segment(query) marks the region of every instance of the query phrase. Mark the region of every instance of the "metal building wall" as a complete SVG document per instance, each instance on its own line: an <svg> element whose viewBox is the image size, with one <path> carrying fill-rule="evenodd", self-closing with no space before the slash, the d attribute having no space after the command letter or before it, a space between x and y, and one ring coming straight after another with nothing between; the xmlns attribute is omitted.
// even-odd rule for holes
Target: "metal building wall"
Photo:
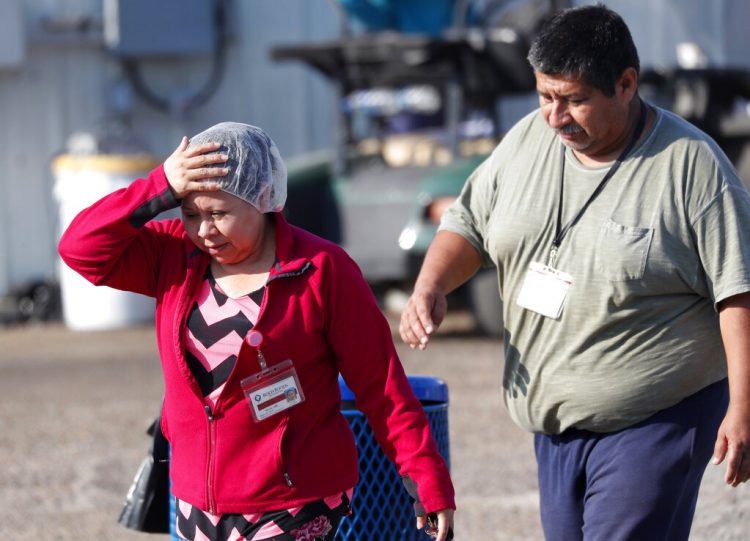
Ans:
<svg viewBox="0 0 750 541"><path fill-rule="evenodd" d="M57 225L57 206L52 196L51 158L64 150L66 139L73 132L98 130L105 118L120 67L106 51L96 22L101 22L103 0L4 0L0 1L0 213L0 296L8 289L32 279L55 276ZM329 146L331 139L332 94L325 82L300 65L270 63L267 49L273 44L335 37L339 22L328 0L232 0L232 31L226 73L217 93L206 105L187 114L162 114L136 98L131 123L142 143L160 158L168 155L183 134L193 134L218 121L231 120L252 123L264 127L276 141L285 157ZM644 65L674 65L676 42L693 40L702 46L712 64L749 66L750 35L744 25L750 18L750 1L740 0L606 0L607 4L622 14L630 26ZM154 90L165 95L195 88L204 82L211 64L205 57L145 61L142 72ZM533 99L521 106L524 111L533 106ZM574 0L574 4L590 3L594 0ZM89 19L93 27L76 24Z"/></svg>
<svg viewBox="0 0 750 541"><path fill-rule="evenodd" d="M677 60L676 45L682 42L695 42L703 49L710 65L750 68L750 55L746 54L750 46L750 36L747 31L747 25L750 20L750 2L742 0L607 0L604 3L622 15L629 26L640 55L642 66L672 67ZM576 4L591 4L593 1L575 1Z"/></svg>
<svg viewBox="0 0 750 541"><path fill-rule="evenodd" d="M22 26L21 63L15 62L16 54L6 63L0 62L0 244L0 296L9 289L33 279L56 276L57 205L52 196L54 180L50 168L52 158L65 149L66 140L73 132L96 132L103 124L114 95L111 90L121 78L119 65L104 48L101 33L102 0L3 0L0 6L0 19ZM160 112L134 97L132 129L150 151L162 159L172 151L183 134L191 135L219 121L232 120L260 125L272 135L285 157L329 146L331 138L332 100L330 89L323 80L298 65L270 63L268 50L271 45L334 37L339 29L336 14L326 0L232 0L231 5L231 36L225 74L218 91L205 106L185 114ZM181 57L143 62L143 75L153 90L164 95L196 88L204 82L210 70L210 59Z"/></svg>

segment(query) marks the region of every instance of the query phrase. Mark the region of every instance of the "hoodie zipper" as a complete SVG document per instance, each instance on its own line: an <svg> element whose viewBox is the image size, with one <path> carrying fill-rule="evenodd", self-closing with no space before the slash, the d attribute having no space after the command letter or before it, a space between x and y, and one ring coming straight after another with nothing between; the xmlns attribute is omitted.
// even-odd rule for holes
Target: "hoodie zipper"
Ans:
<svg viewBox="0 0 750 541"><path fill-rule="evenodd" d="M212 487L213 477L213 465L215 442L215 427L214 423L215 419L210 406L206 404L204 408L207 416L209 432L209 443L206 480L206 486L208 509L209 514L214 514L215 501L214 500ZM283 439L285 435L286 427L286 423L281 438L279 451L283 470L283 478L286 485L291 488L295 486L291 477L286 469L286 465L283 454ZM299 271L279 274L280 275L270 276L266 283L266 286L275 279L288 277L302 274L310 267L310 263L306 262ZM266 290L254 327L257 327L263 313L267 302L268 290ZM259 348L257 348L258 359L262 369L264 368L265 360Z"/></svg>
<svg viewBox="0 0 750 541"><path fill-rule="evenodd" d="M215 441L215 430L214 421L215 419L209 405L204 406L207 416L209 432L209 443L207 467L207 472L206 477L208 512L213 515L214 514L213 481L213 465Z"/></svg>
<svg viewBox="0 0 750 541"><path fill-rule="evenodd" d="M288 471L286 461L284 455L284 447L283 449L284 440L287 434L287 431L290 420L288 416L282 421L281 431L282 430L281 436L279 442L279 455L283 474L283 478L285 483L289 488L293 488L295 486L293 481Z"/></svg>
<svg viewBox="0 0 750 541"><path fill-rule="evenodd" d="M294 484L289 475L288 472L285 471L283 476L288 487L294 487Z"/></svg>

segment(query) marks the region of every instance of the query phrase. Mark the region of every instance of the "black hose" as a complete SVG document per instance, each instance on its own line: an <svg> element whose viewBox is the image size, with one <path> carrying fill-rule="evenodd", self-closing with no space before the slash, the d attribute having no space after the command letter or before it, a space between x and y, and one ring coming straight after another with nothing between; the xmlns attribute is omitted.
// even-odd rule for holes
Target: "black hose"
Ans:
<svg viewBox="0 0 750 541"><path fill-rule="evenodd" d="M212 67L209 75L204 85L177 105L167 98L159 95L150 88L143 77L139 60L132 58L123 58L121 62L125 74L137 95L150 105L158 110L169 113L176 111L184 113L199 107L206 103L219 88L223 75L226 62L227 26L227 0L214 0L214 9L213 18L216 31L214 48L212 58Z"/></svg>

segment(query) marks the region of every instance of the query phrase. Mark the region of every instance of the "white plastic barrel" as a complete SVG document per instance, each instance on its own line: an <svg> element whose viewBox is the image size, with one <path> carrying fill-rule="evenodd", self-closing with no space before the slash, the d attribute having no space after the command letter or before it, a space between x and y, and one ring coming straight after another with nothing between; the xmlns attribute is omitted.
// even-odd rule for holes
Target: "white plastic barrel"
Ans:
<svg viewBox="0 0 750 541"><path fill-rule="evenodd" d="M63 154L54 159L52 167L55 178L54 194L59 206L59 233L61 234L79 212L105 195L130 184L136 178L143 177L159 163L153 156L146 154L120 155L85 155ZM64 322L72 330L106 330L153 322L155 306L154 299L138 294L116 290L105 286L94 286L59 260L59 274Z"/></svg>

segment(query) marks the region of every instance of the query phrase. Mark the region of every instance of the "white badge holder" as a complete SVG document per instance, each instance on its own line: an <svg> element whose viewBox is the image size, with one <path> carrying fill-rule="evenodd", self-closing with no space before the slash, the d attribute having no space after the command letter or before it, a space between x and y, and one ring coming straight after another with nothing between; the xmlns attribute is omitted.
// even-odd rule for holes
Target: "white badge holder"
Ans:
<svg viewBox="0 0 750 541"><path fill-rule="evenodd" d="M538 262L532 262L528 269L519 294L516 300L517 305L553 319L560 319L568 291L572 283L571 275Z"/></svg>
<svg viewBox="0 0 750 541"><path fill-rule="evenodd" d="M298 376L291 360L286 360L280 363L267 368L242 380L241 385L244 394L250 407L251 413L255 421L259 422L299 404L305 400Z"/></svg>

